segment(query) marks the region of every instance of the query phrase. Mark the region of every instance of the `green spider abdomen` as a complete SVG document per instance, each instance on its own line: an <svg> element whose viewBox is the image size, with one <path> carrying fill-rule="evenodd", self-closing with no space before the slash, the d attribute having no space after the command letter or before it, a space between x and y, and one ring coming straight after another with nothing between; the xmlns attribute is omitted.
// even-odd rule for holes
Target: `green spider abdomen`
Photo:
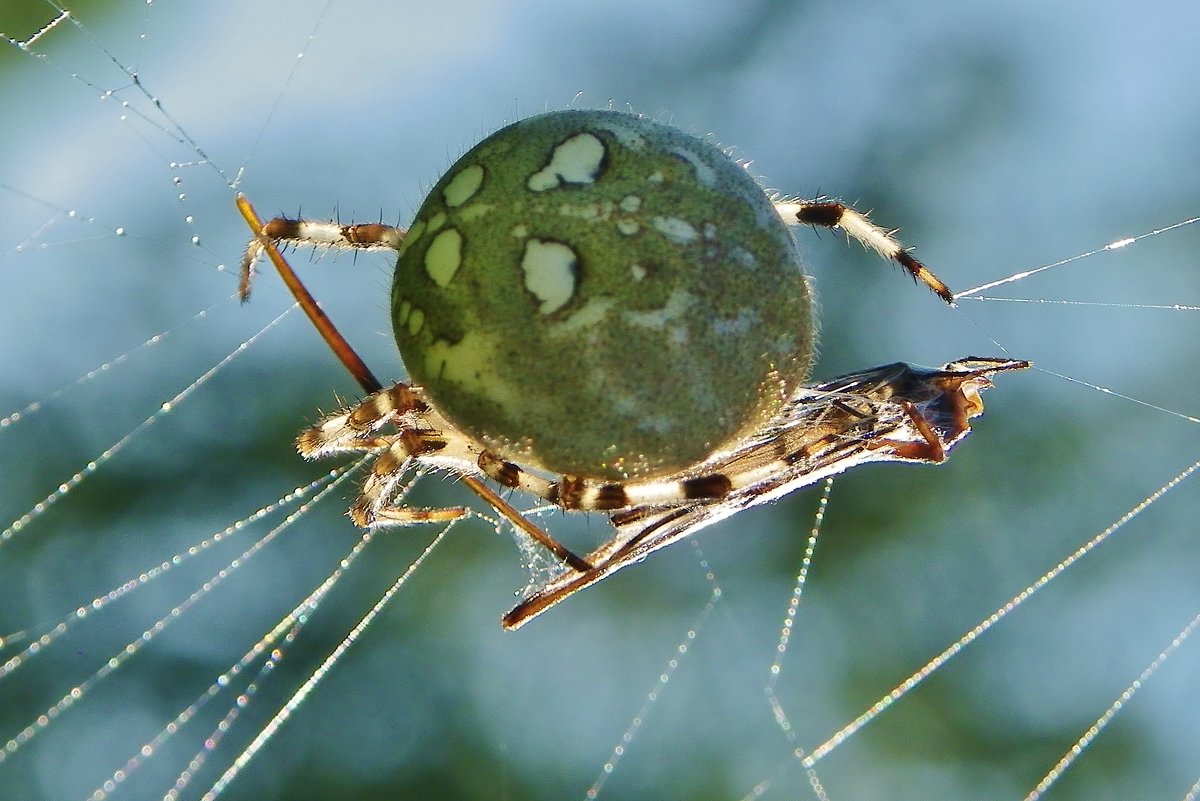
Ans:
<svg viewBox="0 0 1200 801"><path fill-rule="evenodd" d="M504 458L558 473L608 479L661 476L689 467L768 421L807 376L812 356L814 323L809 288L791 235L757 182L717 147L666 125L623 112L578 110L547 113L501 129L464 155L431 190L402 246L393 283L392 312L396 337L406 368L448 420Z"/></svg>

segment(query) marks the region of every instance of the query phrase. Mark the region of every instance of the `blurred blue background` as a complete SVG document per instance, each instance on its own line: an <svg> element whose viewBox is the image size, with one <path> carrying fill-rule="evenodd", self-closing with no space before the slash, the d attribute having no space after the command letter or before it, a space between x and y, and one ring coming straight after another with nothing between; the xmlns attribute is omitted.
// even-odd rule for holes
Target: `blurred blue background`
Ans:
<svg viewBox="0 0 1200 801"><path fill-rule="evenodd" d="M268 273L246 307L232 297L246 231L233 209L234 179L263 212L406 222L443 169L478 139L516 117L567 106L632 108L733 147L770 188L806 197L828 192L872 210L958 291L1170 224L1200 211L1198 8L1192 3L831 4L778 2L406 3L254 1L195 4L87 2L34 45L47 59L0 46L0 344L0 414L45 399L46 409L0 431L0 509L17 519L288 306L290 301ZM777 689L797 740L784 737L763 694L818 496L813 491L747 514L696 538L723 592L712 614L702 614L712 589L693 548L678 545L576 597L514 635L497 624L526 577L514 544L478 522L454 530L358 645L229 790L226 798L583 798L685 639L691 646L601 792L601 798L741 798L768 780L764 798L808 798L809 780L788 754L818 745L954 640L1197 458L1195 422L1060 378L1064 374L1178 413L1198 415L1196 312L1135 308L1136 304L1200 304L1199 228L1193 226L991 290L990 295L1101 305L967 301L952 311L841 236L800 231L823 311L819 378L898 360L929 364L1006 349L1042 370L1002 378L972 436L943 468L869 467L838 480ZM1195 480L1186 480L816 768L832 799L1008 798L1024 795L1200 609ZM323 472L294 456L294 432L358 390L294 313L0 548L0 636L44 626ZM357 539L338 496L314 509L0 766L0 799L78 799L100 785L333 568ZM1181 798L1200 774L1200 655L1186 642L1054 788L1052 798ZM7 741L249 544L246 534L87 619L72 635L0 683L0 744ZM196 781L206 786L433 535L419 529L382 535L323 606ZM403 375L388 333L386 258L293 259L327 309L384 380ZM160 797L228 705L216 703L119 788L126 798ZM23 41L58 14L47 4L0 7L0 31ZM171 335L58 399L56 389L168 329ZM427 502L464 502L462 488L433 480ZM116 64L128 67L170 116L165 120Z"/></svg>

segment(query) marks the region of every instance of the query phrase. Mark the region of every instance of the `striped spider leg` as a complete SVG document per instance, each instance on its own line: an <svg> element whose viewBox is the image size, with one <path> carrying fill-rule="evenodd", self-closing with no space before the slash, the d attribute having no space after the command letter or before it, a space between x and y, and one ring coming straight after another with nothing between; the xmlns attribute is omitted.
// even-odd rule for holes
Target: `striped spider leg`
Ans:
<svg viewBox="0 0 1200 801"><path fill-rule="evenodd" d="M866 213L860 212L838 201L826 198L819 198L814 200L777 200L774 205L781 217L788 221L829 228L839 228L849 237L877 253L883 258L892 260L908 271L914 280L923 283L948 304L954 304L954 296L948 287L894 237L894 231L888 231L872 223Z"/></svg>
<svg viewBox="0 0 1200 801"><path fill-rule="evenodd" d="M299 436L297 447L308 459L343 452L374 452L375 460L349 515L359 526L396 526L463 516L466 509L420 510L404 505L402 488L409 469L453 474L556 562L502 622L514 629L572 593L713 522L856 465L872 461L939 462L965 436L991 374L1027 366L1016 360L965 359L935 370L893 365L808 385L817 330L812 292L791 229L804 223L837 229L897 263L949 304L954 294L887 231L837 201L776 199L713 143L639 115L609 110L571 110L540 114L499 130L468 151L431 189L409 229L276 218L264 224L242 197L237 202L254 235L242 263L241 295L248 298L256 258L265 252L323 337L368 395L360 404L328 416ZM391 301L393 333L411 381L384 389L316 305L278 250L281 244L396 252ZM610 513L612 537L586 557L577 555L495 493L492 482L563 510Z"/></svg>

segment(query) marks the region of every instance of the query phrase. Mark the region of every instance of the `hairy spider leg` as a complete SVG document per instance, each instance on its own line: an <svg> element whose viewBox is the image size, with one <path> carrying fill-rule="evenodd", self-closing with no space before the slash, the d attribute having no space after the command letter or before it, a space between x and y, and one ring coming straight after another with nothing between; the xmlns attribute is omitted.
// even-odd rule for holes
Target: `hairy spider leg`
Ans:
<svg viewBox="0 0 1200 801"><path fill-rule="evenodd" d="M265 252L300 306L339 360L368 394L382 389L382 385L319 306L287 262L266 232L267 228L244 195L238 193L235 205L255 235L243 259L240 292L243 302L248 299L252 272L252 263L259 253Z"/></svg>
<svg viewBox="0 0 1200 801"><path fill-rule="evenodd" d="M777 201L774 206L785 221L791 221L829 228L840 228L846 235L878 253L881 257L895 261L912 275L914 279L923 283L948 304L954 305L954 295L948 287L922 263L913 257L909 251L894 237L894 231L888 231L870 221L869 216L835 200L822 198L814 200L795 200Z"/></svg>

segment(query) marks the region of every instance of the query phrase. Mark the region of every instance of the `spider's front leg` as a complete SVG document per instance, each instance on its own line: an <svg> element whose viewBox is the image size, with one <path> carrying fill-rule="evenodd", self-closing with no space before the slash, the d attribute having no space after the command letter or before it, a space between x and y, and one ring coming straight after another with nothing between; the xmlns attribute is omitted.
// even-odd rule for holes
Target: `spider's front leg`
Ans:
<svg viewBox="0 0 1200 801"><path fill-rule="evenodd" d="M265 239L278 247L295 246L308 246L327 249L380 250L398 251L407 229L378 223L344 225L337 221L322 221L276 217L263 224L258 230L260 235L250 241L242 258L239 286L239 294L243 302L249 299L255 263L266 250Z"/></svg>
<svg viewBox="0 0 1200 801"><path fill-rule="evenodd" d="M835 200L822 198L808 201L801 200L775 201L776 210L785 221L808 224L829 228L840 228L845 234L878 253L883 258L895 261L912 275L914 279L923 283L947 303L954 304L954 295L946 285L923 264L912 256L910 252L894 237L893 233L871 222L867 215Z"/></svg>

